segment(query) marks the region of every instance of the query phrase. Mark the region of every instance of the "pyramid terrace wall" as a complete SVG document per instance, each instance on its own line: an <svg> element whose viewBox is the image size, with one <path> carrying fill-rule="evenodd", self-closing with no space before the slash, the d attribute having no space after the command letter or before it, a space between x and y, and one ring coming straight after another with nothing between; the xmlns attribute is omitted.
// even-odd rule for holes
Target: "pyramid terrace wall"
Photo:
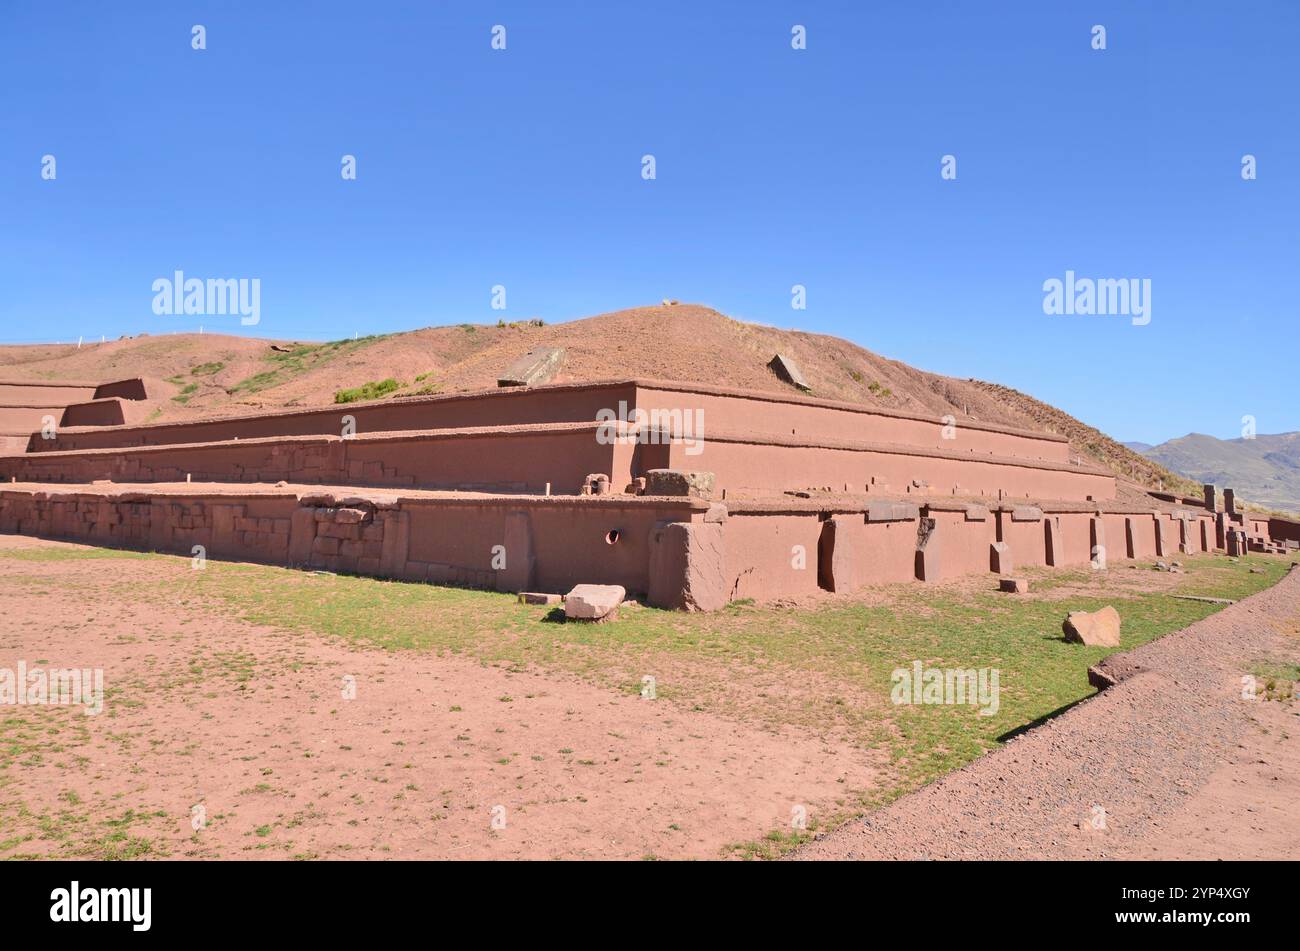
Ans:
<svg viewBox="0 0 1300 951"><path fill-rule="evenodd" d="M75 484L107 479L118 482L196 481L343 484L385 487L543 492L548 483L555 494L578 494L588 474L606 473L615 492L653 468L678 468L713 472L718 493L774 495L824 486L837 490L908 493L921 486L951 494L1105 500L1114 497L1115 477L1102 470L1060 463L984 456L974 458L955 450L821 442L805 439L714 433L698 441L613 438L610 428L590 422L337 436L272 437L207 443L34 453L0 458L0 479Z"/></svg>
<svg viewBox="0 0 1300 951"><path fill-rule="evenodd" d="M850 592L867 585L912 581L932 582L992 572L994 542L1000 543L1003 575L1031 565L1087 566L1100 530L1110 566L1124 559L1130 534L1143 560L1162 545L1165 558L1180 556L1175 533L1185 521L1200 538L1209 513L1180 517L1119 507L1090 509L1063 503L1028 506L932 501L919 505L899 500L749 500L729 505L692 498L519 496L425 493L393 495L342 489L163 486L89 487L61 490L24 484L0 490L0 531L188 555L200 544L209 557L504 590L566 591L577 582L618 584L660 606L716 608L733 599L797 598L823 591ZM1112 538L1122 524L1121 541Z"/></svg>
<svg viewBox="0 0 1300 951"><path fill-rule="evenodd" d="M969 456L993 456L1059 463L1068 462L1068 442L1062 437L966 420L946 429L943 419L815 399L722 388L648 381L617 381L496 390L228 417L181 423L161 423L94 430L64 429L53 439L31 438L28 451L37 452L205 442L301 435L343 435L345 416L353 418L357 435L382 432L596 421L609 416L634 422L638 410L649 427L668 428L701 418L706 440L715 432L887 444L960 453Z"/></svg>
<svg viewBox="0 0 1300 951"><path fill-rule="evenodd" d="M221 482L273 484L278 481L394 488L453 489L544 494L549 483L552 493L578 495L589 473L619 474L618 490L625 488L634 466L663 467L668 447L643 446L630 442L603 443L597 439L595 423L568 423L544 426L381 434L344 439L337 436L278 437L224 442L29 454L0 458L0 479L75 484L104 480L116 482Z"/></svg>
<svg viewBox="0 0 1300 951"><path fill-rule="evenodd" d="M109 383L53 383L42 381L0 381L0 453L20 452L31 448L33 437L39 439L47 417L57 426L95 426L116 425L137 421L140 415L132 412L133 404L146 398L144 383L137 378Z"/></svg>

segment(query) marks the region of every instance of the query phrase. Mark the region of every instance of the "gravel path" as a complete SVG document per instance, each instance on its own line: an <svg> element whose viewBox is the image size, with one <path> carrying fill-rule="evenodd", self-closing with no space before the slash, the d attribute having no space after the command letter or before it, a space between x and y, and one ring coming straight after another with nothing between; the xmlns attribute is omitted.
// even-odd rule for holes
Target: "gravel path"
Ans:
<svg viewBox="0 0 1300 951"><path fill-rule="evenodd" d="M1128 652L1127 657L1145 670L881 811L811 842L792 857L799 859L985 859L1184 858L1300 858L1300 702L1242 700L1242 676L1258 661L1300 659L1300 571L1294 570L1278 584L1185 629Z"/></svg>

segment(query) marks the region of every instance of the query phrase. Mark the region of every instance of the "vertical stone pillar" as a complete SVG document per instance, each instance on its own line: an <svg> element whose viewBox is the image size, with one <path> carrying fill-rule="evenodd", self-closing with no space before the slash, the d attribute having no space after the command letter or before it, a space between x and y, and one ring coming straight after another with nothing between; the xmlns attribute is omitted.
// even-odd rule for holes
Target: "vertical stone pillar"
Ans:
<svg viewBox="0 0 1300 951"><path fill-rule="evenodd" d="M1099 514L1090 518L1090 555L1093 566L1100 569L1106 569L1109 554L1106 547L1105 526L1103 519Z"/></svg>
<svg viewBox="0 0 1300 951"><path fill-rule="evenodd" d="M1061 531L1059 516L1052 516L1045 513L1043 520L1044 527L1045 565L1052 567L1060 567L1064 562L1064 551L1061 539Z"/></svg>
<svg viewBox="0 0 1300 951"><path fill-rule="evenodd" d="M1213 513L1216 511L1216 489L1214 484L1203 484L1204 504L1208 512Z"/></svg>
<svg viewBox="0 0 1300 951"><path fill-rule="evenodd" d="M515 592L530 590L533 586L536 570L536 560L530 514L524 510L506 514L504 531L505 567L497 571L495 580L497 590Z"/></svg>
<svg viewBox="0 0 1300 951"><path fill-rule="evenodd" d="M854 589L857 585L853 576L853 561L850 535L855 522L861 525L861 518L844 515L835 515L822 523L822 531L819 538L817 571L819 587L827 591L843 593Z"/></svg>
<svg viewBox="0 0 1300 951"><path fill-rule="evenodd" d="M1224 506L1225 512L1230 516L1236 515L1235 496L1234 490L1230 488L1226 488L1223 492Z"/></svg>
<svg viewBox="0 0 1300 951"><path fill-rule="evenodd" d="M649 559L648 602L661 608L707 611L724 607L731 597L725 576L724 524L720 521L708 522L662 522L651 531Z"/></svg>
<svg viewBox="0 0 1300 951"><path fill-rule="evenodd" d="M918 532L915 559L915 570L916 578L921 581L938 581L941 576L941 556L936 519L929 517L918 518Z"/></svg>

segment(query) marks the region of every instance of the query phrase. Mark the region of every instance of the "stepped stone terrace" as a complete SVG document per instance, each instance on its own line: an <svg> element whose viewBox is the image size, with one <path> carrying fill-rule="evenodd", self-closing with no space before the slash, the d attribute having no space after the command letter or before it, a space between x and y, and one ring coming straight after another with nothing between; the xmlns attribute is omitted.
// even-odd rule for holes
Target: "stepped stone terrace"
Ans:
<svg viewBox="0 0 1300 951"><path fill-rule="evenodd" d="M951 417L941 419L814 398L654 380L619 380L595 383L519 386L461 394L152 424L78 412L38 429L0 456L0 531L189 555L199 545L212 557L511 591L562 592L579 583L618 584L656 606L708 610L741 598L790 598L893 581L932 582L979 572L1010 573L1017 565L1065 566L1215 552L1284 551L1300 545L1299 525L1248 517L1214 498L1119 501L1114 474L1074 457L1064 437ZM58 399L85 396L76 386Z"/></svg>

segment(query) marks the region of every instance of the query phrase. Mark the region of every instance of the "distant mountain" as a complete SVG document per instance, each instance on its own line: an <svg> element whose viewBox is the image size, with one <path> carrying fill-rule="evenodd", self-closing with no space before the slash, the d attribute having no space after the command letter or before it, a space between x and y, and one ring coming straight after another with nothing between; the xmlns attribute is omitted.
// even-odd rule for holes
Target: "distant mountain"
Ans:
<svg viewBox="0 0 1300 951"><path fill-rule="evenodd" d="M1223 440L1204 434L1193 433L1141 451L1143 455L1196 482L1215 484L1219 488L1233 488L1243 500L1270 508L1300 512L1300 431L1271 435L1259 434L1254 437ZM1135 449L1139 444L1126 444Z"/></svg>
<svg viewBox="0 0 1300 951"><path fill-rule="evenodd" d="M1155 447L1151 444L1138 441L1129 441L1121 443L1125 447L1139 453L1144 454Z"/></svg>

